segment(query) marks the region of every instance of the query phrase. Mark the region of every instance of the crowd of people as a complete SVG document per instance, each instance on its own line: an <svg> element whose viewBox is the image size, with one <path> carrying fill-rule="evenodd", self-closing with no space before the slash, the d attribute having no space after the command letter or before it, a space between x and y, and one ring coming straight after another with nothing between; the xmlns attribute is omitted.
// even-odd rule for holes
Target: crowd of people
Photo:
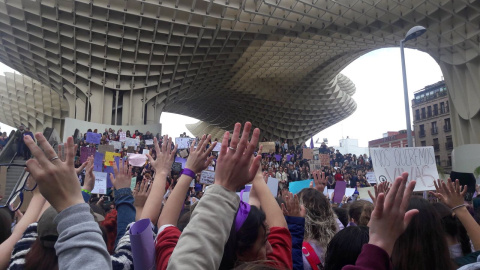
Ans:
<svg viewBox="0 0 480 270"><path fill-rule="evenodd" d="M169 137L136 132L130 136L139 137L141 142L135 151L142 154L148 148L147 160L143 166L134 167L129 165L128 154L124 149L117 150L122 158L110 176L112 188L102 196L91 193L95 186L94 156L89 157L82 165L79 161L81 147L99 147L85 142L86 136L75 141L70 136L64 145L64 158L50 146L41 133L35 135L38 146L31 136L23 136L23 142L35 158L27 161L26 166L30 176L27 185L38 185L25 213L15 213L4 207L0 209L0 269L141 269L146 265L159 269L380 269L480 269L480 227L477 213L470 210L480 206L480 201L474 199L472 208L464 199L466 188L459 185L458 181L437 181L434 195L439 201L433 203L412 194L416 183L404 173L393 182L376 184L369 200L346 198L340 203L333 202L324 192L326 188L334 188L337 181L344 181L351 187L362 187L371 185L364 178L371 169L369 157L343 154L322 144L318 154L329 155L331 164L323 164L319 170L310 168L310 163L301 156L304 146L275 142L275 151L264 153L258 146L260 131L247 122L243 127L237 123L232 134L227 131L220 141L205 135L187 149L180 152ZM135 261L131 237L131 227L145 219L156 240L151 252L154 256L151 264ZM312 185L296 194L290 193L288 187L293 182L312 179ZM200 184L200 175L203 170L215 170L214 185ZM102 144L108 144L108 140L119 140L119 133L107 129L102 136ZM268 185L269 176L279 179L278 196L274 197ZM181 156L187 160L181 172L172 169L175 159ZM247 184L251 184L248 199L244 199L243 192ZM219 151L213 151L218 142L222 144ZM153 139L153 145L146 145L145 140ZM136 186L131 190L132 180Z"/></svg>

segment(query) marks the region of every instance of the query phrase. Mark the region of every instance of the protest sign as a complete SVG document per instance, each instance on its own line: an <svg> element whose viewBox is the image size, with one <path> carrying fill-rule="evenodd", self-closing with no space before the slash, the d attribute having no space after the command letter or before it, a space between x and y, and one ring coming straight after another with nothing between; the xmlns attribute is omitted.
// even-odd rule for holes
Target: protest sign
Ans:
<svg viewBox="0 0 480 270"><path fill-rule="evenodd" d="M308 162L310 166L310 171L317 170L321 170L321 164L320 160L309 160L309 162Z"/></svg>
<svg viewBox="0 0 480 270"><path fill-rule="evenodd" d="M275 151L275 142L261 142L260 141L259 146L263 146L262 151L262 153L274 153Z"/></svg>
<svg viewBox="0 0 480 270"><path fill-rule="evenodd" d="M275 178L269 177L268 178L267 185L269 188L271 192L274 197L277 197L278 189L278 184L279 180Z"/></svg>
<svg viewBox="0 0 480 270"><path fill-rule="evenodd" d="M97 150L93 147L81 147L80 152L80 162L83 163L87 160L89 156L95 155L96 151Z"/></svg>
<svg viewBox="0 0 480 270"><path fill-rule="evenodd" d="M313 158L313 149L307 148L303 148L303 159L312 160Z"/></svg>
<svg viewBox="0 0 480 270"><path fill-rule="evenodd" d="M114 152L115 150L114 146L112 145L99 145L98 148L98 152L105 154L107 152Z"/></svg>
<svg viewBox="0 0 480 270"><path fill-rule="evenodd" d="M334 195L333 202L337 203L341 203L346 191L346 182L344 181L337 181L335 187L334 191Z"/></svg>
<svg viewBox="0 0 480 270"><path fill-rule="evenodd" d="M177 145L177 149L189 149L192 142L193 143L195 140L195 138L183 138L179 137L181 138L175 138L175 145Z"/></svg>
<svg viewBox="0 0 480 270"><path fill-rule="evenodd" d="M368 193L369 190L374 196L375 192L374 187L365 187L363 188L358 188L359 196L360 199L365 200L371 201L371 199Z"/></svg>
<svg viewBox="0 0 480 270"><path fill-rule="evenodd" d="M179 155L183 158L187 157L188 155L188 151L184 149L184 150L179 151Z"/></svg>
<svg viewBox="0 0 480 270"><path fill-rule="evenodd" d="M148 149L143 149L142 154L147 155L145 154L150 154L150 150Z"/></svg>
<svg viewBox="0 0 480 270"><path fill-rule="evenodd" d="M218 152L222 149L221 148L222 143L218 142L217 143L212 151L214 152Z"/></svg>
<svg viewBox="0 0 480 270"><path fill-rule="evenodd" d="M140 154L130 154L128 157L129 164L135 167L141 167L144 165L145 165L146 160L148 159L146 155Z"/></svg>
<svg viewBox="0 0 480 270"><path fill-rule="evenodd" d="M130 187L132 191L136 188L136 177L134 177L131 179L131 183Z"/></svg>
<svg viewBox="0 0 480 270"><path fill-rule="evenodd" d="M95 172L95 184L93 189L91 192L91 193L98 194L106 194L107 184L107 173L101 172Z"/></svg>
<svg viewBox="0 0 480 270"><path fill-rule="evenodd" d="M113 165L115 161L115 157L121 157L121 154L119 153L110 152L106 152L105 155L105 160L104 165L107 166L113 166Z"/></svg>
<svg viewBox="0 0 480 270"><path fill-rule="evenodd" d="M94 169L92 169L96 172L102 172L103 168L104 153L96 152L94 158Z"/></svg>
<svg viewBox="0 0 480 270"><path fill-rule="evenodd" d="M182 165L182 169L186 168L185 167L186 161L188 161L184 158L179 157L175 157L175 162L183 164Z"/></svg>
<svg viewBox="0 0 480 270"><path fill-rule="evenodd" d="M214 183L215 177L215 172L211 171L203 170L200 177L200 181L198 181L202 184L205 184L210 185Z"/></svg>
<svg viewBox="0 0 480 270"><path fill-rule="evenodd" d="M334 189L329 189L327 190L328 196L328 198L330 201L333 200L332 195L333 197L334 191Z"/></svg>
<svg viewBox="0 0 480 270"><path fill-rule="evenodd" d="M124 142L126 139L126 132L119 132L119 140L120 142Z"/></svg>
<svg viewBox="0 0 480 270"><path fill-rule="evenodd" d="M307 179L309 180L305 180L292 182L289 183L289 191L294 194L296 194L301 191L301 190L305 188L309 188L310 182L314 181L312 180L314 179Z"/></svg>
<svg viewBox="0 0 480 270"><path fill-rule="evenodd" d="M136 149L138 145L139 147L140 142L139 140L135 138L136 139L132 138L126 138L125 141L125 146L127 149L130 145L131 146L135 149Z"/></svg>
<svg viewBox="0 0 480 270"><path fill-rule="evenodd" d="M148 139L150 140L145 140L145 145L153 145L154 144L154 140L152 139Z"/></svg>
<svg viewBox="0 0 480 270"><path fill-rule="evenodd" d="M172 171L176 172L174 173L179 173L182 169L182 164L177 162L174 162L172 165Z"/></svg>
<svg viewBox="0 0 480 270"><path fill-rule="evenodd" d="M351 197L355 192L356 189L354 188L346 188L345 192L345 196L347 197Z"/></svg>
<svg viewBox="0 0 480 270"><path fill-rule="evenodd" d="M368 183L374 184L378 183L376 181L375 173L373 172L367 172L366 175L366 181L367 179Z"/></svg>
<svg viewBox="0 0 480 270"><path fill-rule="evenodd" d="M330 156L327 154L319 154L319 159L322 166L330 166Z"/></svg>
<svg viewBox="0 0 480 270"><path fill-rule="evenodd" d="M118 141L110 141L109 144L110 145L114 147L114 149L118 149L118 150L122 149L122 142Z"/></svg>
<svg viewBox="0 0 480 270"><path fill-rule="evenodd" d="M86 141L87 143L100 144L101 136L101 134L91 132L87 132L86 137Z"/></svg>
<svg viewBox="0 0 480 270"><path fill-rule="evenodd" d="M378 183L386 181L393 183L396 177L400 176L404 172L409 172L409 177L408 182L413 179L416 180L416 185L414 191L420 191L435 190L434 181L439 178L436 164L434 151L432 146L428 147L415 147L393 148L370 148L373 166Z"/></svg>
<svg viewBox="0 0 480 270"><path fill-rule="evenodd" d="M215 167L211 166L209 166L208 165L207 170L211 171L215 171Z"/></svg>
<svg viewBox="0 0 480 270"><path fill-rule="evenodd" d="M110 177L111 174L114 178L115 176L114 170L112 166L108 166L104 168L104 173L107 173L107 188L111 188L113 186L113 182L112 184ZM118 169L118 166L117 167Z"/></svg>

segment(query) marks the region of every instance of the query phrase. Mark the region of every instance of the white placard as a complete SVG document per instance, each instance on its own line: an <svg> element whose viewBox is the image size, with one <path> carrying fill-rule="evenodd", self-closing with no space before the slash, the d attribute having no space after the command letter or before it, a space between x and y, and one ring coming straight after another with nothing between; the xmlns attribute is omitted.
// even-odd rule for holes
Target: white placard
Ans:
<svg viewBox="0 0 480 270"><path fill-rule="evenodd" d="M376 184L377 183L376 181L375 172L367 172L366 174L366 178L368 182L368 183L372 184Z"/></svg>
<svg viewBox="0 0 480 270"><path fill-rule="evenodd" d="M211 171L215 171L215 168L213 166L209 166L208 165L207 170Z"/></svg>
<svg viewBox="0 0 480 270"><path fill-rule="evenodd" d="M221 148L222 143L218 142L217 143L213 149L212 151L214 152L218 152L222 149Z"/></svg>
<svg viewBox="0 0 480 270"><path fill-rule="evenodd" d="M346 188L345 195L347 198L352 196L355 192L356 189L354 188Z"/></svg>
<svg viewBox="0 0 480 270"><path fill-rule="evenodd" d="M278 189L278 179L270 177L268 177L267 185L269 188L271 192L274 197L277 197Z"/></svg>
<svg viewBox="0 0 480 270"><path fill-rule="evenodd" d="M334 189L328 189L327 192L328 192L328 196L329 200L333 201L331 200L333 200L332 194L334 193Z"/></svg>
<svg viewBox="0 0 480 270"><path fill-rule="evenodd" d="M191 188L195 187L195 179L192 179L192 180L189 187L193 187Z"/></svg>
<svg viewBox="0 0 480 270"><path fill-rule="evenodd" d="M94 173L95 177L95 184L93 189L91 192L91 193L96 194L106 194L107 184L107 177L108 173L102 172L96 172Z"/></svg>
<svg viewBox="0 0 480 270"><path fill-rule="evenodd" d="M119 132L119 140L120 142L124 142L126 139L126 132Z"/></svg>
<svg viewBox="0 0 480 270"><path fill-rule="evenodd" d="M121 149L122 147L122 142L118 141L111 141L110 140L109 145L113 145L114 147L114 149Z"/></svg>
<svg viewBox="0 0 480 270"><path fill-rule="evenodd" d="M434 180L439 178L435 160L435 154L432 146L428 147L415 147L393 148L371 148L371 153L373 166L378 183L386 181L393 183L396 177L400 176L404 172L409 172L409 181L413 179L416 180L416 185L414 191L419 191L434 190Z"/></svg>
<svg viewBox="0 0 480 270"><path fill-rule="evenodd" d="M175 144L177 145L177 149L189 149L191 144L191 143L195 141L195 138L175 138Z"/></svg>
<svg viewBox="0 0 480 270"><path fill-rule="evenodd" d="M125 141L125 148L129 148L127 147L132 146L136 148L140 143L140 141L135 138L136 139L132 138L126 138Z"/></svg>
<svg viewBox="0 0 480 270"><path fill-rule="evenodd" d="M200 179L200 183L210 185L214 183L215 176L215 172L211 171L203 170L205 171L202 171Z"/></svg>
<svg viewBox="0 0 480 270"><path fill-rule="evenodd" d="M142 154L144 154L145 155L150 153L150 150L148 149L143 149Z"/></svg>
<svg viewBox="0 0 480 270"><path fill-rule="evenodd" d="M154 144L154 140L152 139L148 139L150 140L145 140L145 145L153 145Z"/></svg>

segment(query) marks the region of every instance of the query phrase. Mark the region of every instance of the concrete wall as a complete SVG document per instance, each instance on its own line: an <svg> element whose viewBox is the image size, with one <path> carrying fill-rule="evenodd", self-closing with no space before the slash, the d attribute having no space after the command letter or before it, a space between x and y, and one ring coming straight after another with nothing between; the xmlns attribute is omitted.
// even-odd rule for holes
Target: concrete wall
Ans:
<svg viewBox="0 0 480 270"><path fill-rule="evenodd" d="M92 130L96 129L100 132L104 132L105 128L111 128L117 131L121 128L124 131L130 130L133 135L134 130L138 130L143 133L147 132L145 131L149 131L154 135L161 132L161 124L136 125L112 125L89 122L84 121L71 118L65 118L64 128L63 133L62 139L64 143L69 136L73 136L75 129L79 129L82 134L86 133L88 129L92 129Z"/></svg>

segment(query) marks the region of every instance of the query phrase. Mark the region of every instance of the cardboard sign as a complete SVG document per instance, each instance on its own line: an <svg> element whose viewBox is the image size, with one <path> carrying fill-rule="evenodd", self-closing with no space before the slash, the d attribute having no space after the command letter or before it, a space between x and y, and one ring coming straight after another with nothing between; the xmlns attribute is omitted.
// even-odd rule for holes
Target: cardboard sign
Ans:
<svg viewBox="0 0 480 270"><path fill-rule="evenodd" d="M99 145L98 148L98 152L105 154L107 152L114 152L115 150L114 146L112 145Z"/></svg>
<svg viewBox="0 0 480 270"><path fill-rule="evenodd" d="M154 144L154 140L152 139L148 139L150 140L145 140L145 145L153 145Z"/></svg>
<svg viewBox="0 0 480 270"><path fill-rule="evenodd" d="M263 146L262 151L262 153L274 153L275 151L275 142L261 142L260 141L259 146Z"/></svg>
<svg viewBox="0 0 480 270"><path fill-rule="evenodd" d="M172 165L172 171L174 171L176 173L180 173L180 172L182 169L182 164L177 162L174 162Z"/></svg>
<svg viewBox="0 0 480 270"><path fill-rule="evenodd" d="M371 152L373 167L378 183L386 181L393 183L396 177L400 176L404 172L409 172L409 177L408 181L416 180L416 185L414 191L420 191L435 190L434 181L439 178L435 158L435 154L432 146L428 147L416 147L394 148L370 148Z"/></svg>
<svg viewBox="0 0 480 270"><path fill-rule="evenodd" d="M215 176L215 172L211 171L204 170L201 174L200 181L198 181L202 184L206 184L209 185L214 184Z"/></svg>
<svg viewBox="0 0 480 270"><path fill-rule="evenodd" d="M378 183L376 181L375 172L367 172L366 175L366 179L368 182L369 183L374 184Z"/></svg>
<svg viewBox="0 0 480 270"><path fill-rule="evenodd" d="M107 184L107 173L99 172L95 172L95 184L93 189L91 192L91 193L98 194L106 194Z"/></svg>
<svg viewBox="0 0 480 270"><path fill-rule="evenodd" d="M101 138L102 135L97 133L89 132L87 132L86 137L86 141L87 143L100 144Z"/></svg>
<svg viewBox="0 0 480 270"><path fill-rule="evenodd" d="M319 154L319 159L322 166L330 166L330 155L326 154Z"/></svg>
<svg viewBox="0 0 480 270"><path fill-rule="evenodd" d="M122 149L122 142L118 141L110 141L109 144L110 145L114 147L114 149L118 149L118 150Z"/></svg>
<svg viewBox="0 0 480 270"><path fill-rule="evenodd" d="M337 203L341 203L344 195L345 195L346 191L346 182L344 181L337 181L335 187L334 191L334 195L333 202Z"/></svg>
<svg viewBox="0 0 480 270"><path fill-rule="evenodd" d="M105 155L105 160L104 165L107 166L113 166L113 165L115 161L115 157L121 157L121 154L119 153L110 152L106 152Z"/></svg>
<svg viewBox="0 0 480 270"><path fill-rule="evenodd" d="M274 197L277 197L278 191L278 186L279 180L275 178L269 177L268 178L267 185L269 188L271 192Z"/></svg>
<svg viewBox="0 0 480 270"><path fill-rule="evenodd" d="M93 147L81 147L80 152L80 162L83 163L87 160L89 156L95 155L96 151L97 150Z"/></svg>
<svg viewBox="0 0 480 270"><path fill-rule="evenodd" d="M119 140L120 142L124 142L126 139L126 132L119 132Z"/></svg>
<svg viewBox="0 0 480 270"><path fill-rule="evenodd" d="M322 170L320 169L322 168L320 160L311 160L308 162L310 166L310 171L318 170Z"/></svg>
<svg viewBox="0 0 480 270"><path fill-rule="evenodd" d="M127 153L135 153L135 147L133 146L128 146L127 149Z"/></svg>
<svg viewBox="0 0 480 270"><path fill-rule="evenodd" d="M313 158L313 149L307 148L303 148L303 159L312 160Z"/></svg>
<svg viewBox="0 0 480 270"><path fill-rule="evenodd" d="M221 149L222 143L218 142L217 143L212 151L215 152L219 152Z"/></svg>
<svg viewBox="0 0 480 270"><path fill-rule="evenodd" d="M188 155L188 151L184 149L184 150L179 151L179 155L183 158L187 157Z"/></svg>
<svg viewBox="0 0 480 270"><path fill-rule="evenodd" d="M177 149L189 149L191 144L191 143L195 142L195 138L175 138L175 145L177 145Z"/></svg>

